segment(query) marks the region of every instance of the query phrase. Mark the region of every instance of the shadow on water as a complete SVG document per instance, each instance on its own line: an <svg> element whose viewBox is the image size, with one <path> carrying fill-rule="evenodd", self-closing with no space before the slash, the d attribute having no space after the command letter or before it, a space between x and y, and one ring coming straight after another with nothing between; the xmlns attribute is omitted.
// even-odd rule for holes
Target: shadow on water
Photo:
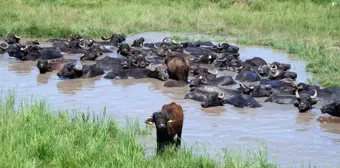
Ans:
<svg viewBox="0 0 340 168"><path fill-rule="evenodd" d="M85 110L89 107L96 114L100 114L106 105L106 114L124 123L126 117L137 117L142 124L153 112L161 110L162 105L174 101L182 105L185 115L183 134L184 145L191 146L197 143L205 146L209 155L226 148L237 149L247 147L256 147L261 140L268 148L269 158L275 160L281 165L286 166L303 162L321 166L326 162L334 165L340 163L335 158L339 155L334 151L340 151L340 126L335 124L320 124L315 120L321 115L320 110L321 104L317 104L313 110L304 114L300 114L295 107L288 105L282 105L270 103L265 103L263 98L258 101L264 106L256 109L244 108L238 108L228 105L206 109L202 109L199 102L184 99L184 95L188 92L188 87L180 88L163 88L163 82L153 79L127 80L107 80L101 76L89 79L62 80L57 77L56 72L40 74L35 66L36 62L22 62L11 59L6 55L0 56L0 87L5 90L17 86L16 93L25 93L43 98L55 109L76 109ZM306 64L293 56L270 48L255 46L246 46L238 45L240 49L240 58L243 60L258 56L269 62L278 61L292 64L292 70L298 74L297 82L305 82L312 76L305 70ZM128 36L127 41L130 45L133 40L143 36L147 42L161 41L166 36L171 36L171 33L155 33L149 32ZM154 127L151 135L139 137L140 142L145 144L146 153L152 154L156 146ZM116 58L115 51L109 55ZM64 57L80 58L74 55ZM225 73L233 76L237 74ZM195 38L201 38L198 34Z"/></svg>

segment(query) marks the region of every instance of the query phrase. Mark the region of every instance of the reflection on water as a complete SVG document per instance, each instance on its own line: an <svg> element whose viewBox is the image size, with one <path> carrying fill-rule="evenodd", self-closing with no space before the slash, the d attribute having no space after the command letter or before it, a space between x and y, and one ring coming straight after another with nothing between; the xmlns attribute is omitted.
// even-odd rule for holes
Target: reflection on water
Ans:
<svg viewBox="0 0 340 168"><path fill-rule="evenodd" d="M96 115L101 113L105 105L107 109L107 115L114 117L124 124L126 116L139 119L142 124L154 112L160 110L162 105L174 101L182 105L185 115L183 134L184 145L191 146L197 143L204 145L209 153L212 154L224 148L235 149L250 147L258 147L259 142L263 142L268 148L269 158L276 161L284 167L292 164L309 163L323 167L325 163L339 164L337 151L340 151L340 125L334 124L320 124L315 119L320 116L320 108L322 104L318 104L311 112L300 114L295 107L288 105L281 105L270 103L264 103L264 99L258 99L263 107L255 109L246 108L242 109L227 105L220 107L202 109L199 102L184 99L184 95L188 92L188 88L163 88L163 82L153 79L127 80L107 80L101 76L89 79L62 80L57 77L56 72L40 74L35 66L35 62L21 62L13 59L9 59L7 55L0 56L0 87L4 90L15 87L16 91L19 96L23 94L35 95L46 100L53 109L80 109L87 110L88 106ZM305 64L292 56L288 57L285 53L268 48L253 46L240 46L241 60L258 56L264 58L267 62L278 61L292 64L292 70L298 73L297 81L307 81L311 76L305 70ZM128 42L143 36L147 42L161 41L164 36L168 36L172 34L152 33L145 33L127 37ZM155 129L152 135L138 137L145 145L147 155L153 154L156 146L155 135ZM110 55L114 56L116 52Z"/></svg>

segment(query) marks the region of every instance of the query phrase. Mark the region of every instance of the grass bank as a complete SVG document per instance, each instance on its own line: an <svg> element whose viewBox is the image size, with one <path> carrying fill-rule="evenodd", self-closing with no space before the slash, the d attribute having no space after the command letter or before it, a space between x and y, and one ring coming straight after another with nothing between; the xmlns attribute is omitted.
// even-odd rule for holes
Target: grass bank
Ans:
<svg viewBox="0 0 340 168"><path fill-rule="evenodd" d="M317 78L313 79L324 86L340 86L340 68L337 64L340 60L340 5L330 6L330 2L340 0L249 0L250 5L245 5L241 3L229 3L233 0L189 0L185 1L177 0L128 0L124 1L112 0L84 0L80 1L58 0L14 0L0 2L0 16L2 20L0 24L0 33L4 34L12 32L28 37L65 37L70 34L83 34L91 36L99 36L114 32L127 34L146 31L160 31L183 32L225 35L235 37L237 43L261 45L265 45L284 50L296 54L309 62L307 70L314 73Z"/></svg>
<svg viewBox="0 0 340 168"><path fill-rule="evenodd" d="M249 155L242 157L229 153L219 162L213 160L207 156L202 157L193 155L188 149L183 149L178 152L168 149L163 156L145 158L143 146L137 142L136 137L139 134L148 132L143 128L139 128L138 123L132 122L126 127L121 127L113 120L103 116L101 120L95 119L91 119L82 113L72 113L62 112L57 113L50 110L43 101L28 101L16 103L14 96L10 95L6 97L1 97L0 106L0 159L1 167L73 167L96 167L100 168L107 167L127 168L140 167L172 167L176 168L180 167L187 168L203 167L208 168L219 167L238 168L247 167L260 168L275 167L277 166L268 162L264 153Z"/></svg>

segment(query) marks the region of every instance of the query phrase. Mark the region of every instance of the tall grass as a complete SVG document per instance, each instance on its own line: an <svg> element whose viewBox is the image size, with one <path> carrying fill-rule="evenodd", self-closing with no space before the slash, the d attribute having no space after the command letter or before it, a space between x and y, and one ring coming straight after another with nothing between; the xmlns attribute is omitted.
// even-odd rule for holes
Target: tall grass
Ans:
<svg viewBox="0 0 340 168"><path fill-rule="evenodd" d="M129 0L122 1L116 0L84 0L80 1L60 0L13 0L0 2L0 34L12 32L29 37L65 37L70 34L82 34L96 37L110 33L132 33L148 31L188 32L193 33L216 34L235 37L237 43L267 45L296 54L309 62L307 70L314 73L317 80L324 86L340 86L339 66L335 63L340 62L340 5L328 5L332 2L339 2L339 0L248 0L250 4L236 3L241 0Z"/></svg>
<svg viewBox="0 0 340 168"><path fill-rule="evenodd" d="M136 122L132 121L125 127L118 126L116 122L107 117L100 119L92 118L82 113L76 113L72 114L65 112L57 113L49 109L43 101L24 101L17 104L14 96L12 94L2 97L0 104L0 159L1 167L74 167L117 167L122 168L145 167L172 167L176 168L180 167L187 168L203 167L207 168L220 167L226 167L230 168L237 167L252 167L257 168L276 167L275 165L268 162L264 151L257 154L246 155L246 157L240 157L229 152L220 162L213 160L207 156L202 157L193 155L189 149L184 148L177 152L172 149L168 149L162 156L158 156L147 158L144 155L144 147L136 141L136 136L141 133L145 133Z"/></svg>

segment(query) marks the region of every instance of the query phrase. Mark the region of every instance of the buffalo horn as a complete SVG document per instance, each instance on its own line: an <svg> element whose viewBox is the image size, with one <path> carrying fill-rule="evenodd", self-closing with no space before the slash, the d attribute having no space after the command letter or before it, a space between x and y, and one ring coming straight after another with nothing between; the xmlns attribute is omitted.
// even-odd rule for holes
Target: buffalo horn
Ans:
<svg viewBox="0 0 340 168"><path fill-rule="evenodd" d="M317 92L314 88L314 95L310 97L313 99L315 99L317 96Z"/></svg>
<svg viewBox="0 0 340 168"><path fill-rule="evenodd" d="M20 39L22 37L20 36L15 35L14 34L15 38Z"/></svg>
<svg viewBox="0 0 340 168"><path fill-rule="evenodd" d="M76 61L78 62L74 62L73 65L73 69L80 71L81 71L83 67L80 61Z"/></svg>
<svg viewBox="0 0 340 168"><path fill-rule="evenodd" d="M208 72L211 74L216 75L218 74L218 72L215 68L215 71L209 70L208 68Z"/></svg>
<svg viewBox="0 0 340 168"><path fill-rule="evenodd" d="M8 43L5 42L1 44L0 47L0 48L5 49L7 49L9 47Z"/></svg>
<svg viewBox="0 0 340 168"><path fill-rule="evenodd" d="M274 69L273 71L271 68L270 74L272 77L276 77L279 76L280 72L279 71ZM274 74L274 72L275 72L275 73Z"/></svg>
<svg viewBox="0 0 340 168"><path fill-rule="evenodd" d="M223 97L224 99L225 94L226 93L222 92L218 95L218 98L222 99Z"/></svg>
<svg viewBox="0 0 340 168"><path fill-rule="evenodd" d="M296 90L295 94L296 98L300 98L300 96L298 90Z"/></svg>
<svg viewBox="0 0 340 168"><path fill-rule="evenodd" d="M29 46L25 46L23 49L21 46L20 50L21 48L21 51L23 51L27 49L28 47Z"/></svg>

